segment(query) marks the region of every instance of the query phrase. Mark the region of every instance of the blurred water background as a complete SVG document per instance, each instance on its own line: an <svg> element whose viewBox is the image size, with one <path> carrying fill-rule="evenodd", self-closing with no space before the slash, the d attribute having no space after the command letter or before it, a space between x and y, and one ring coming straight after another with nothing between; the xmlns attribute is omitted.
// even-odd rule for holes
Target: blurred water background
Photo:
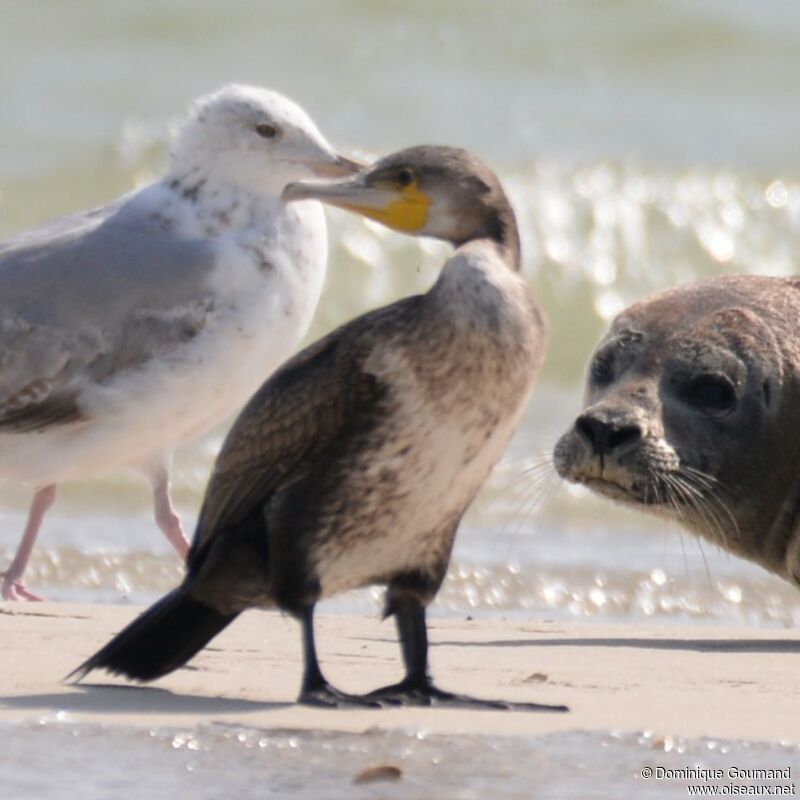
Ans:
<svg viewBox="0 0 800 800"><path fill-rule="evenodd" d="M277 88L303 104L335 145L367 158L418 142L453 143L477 152L501 174L517 209L523 239L525 275L537 291L552 321L547 366L518 437L462 526L451 575L436 606L439 612L630 620L652 619L790 626L800 621L800 596L780 581L650 518L631 513L540 476L537 466L579 407L583 368L590 350L611 317L627 303L660 288L725 271L790 275L800 240L800 48L800 6L790 0L568 0L531 2L462 0L248 2L201 0L0 2L0 237L71 211L100 204L159 175L171 128L190 99L233 79ZM65 487L45 524L29 582L53 599L149 601L177 581L181 568L151 521L148 488L137 476L123 474ZM448 249L439 243L402 237L339 211L329 212L332 248L327 286L311 335L316 337L349 317L430 285ZM177 454L175 498L192 524L222 430ZM8 562L21 532L29 493L11 486L0 493L0 560ZM329 608L373 609L372 592L337 600Z"/></svg>

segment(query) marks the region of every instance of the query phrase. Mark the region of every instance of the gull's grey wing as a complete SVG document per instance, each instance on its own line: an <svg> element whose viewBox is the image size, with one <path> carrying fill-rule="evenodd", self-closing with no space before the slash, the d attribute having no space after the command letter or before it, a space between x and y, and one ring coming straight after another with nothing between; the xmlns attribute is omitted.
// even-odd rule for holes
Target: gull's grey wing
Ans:
<svg viewBox="0 0 800 800"><path fill-rule="evenodd" d="M106 382L120 370L139 365L188 341L201 329L212 302L205 282L214 265L214 247L206 240L181 238L158 208L167 188L157 183L113 204L51 223L0 245L0 430L31 430L81 419L80 396L87 385Z"/></svg>
<svg viewBox="0 0 800 800"><path fill-rule="evenodd" d="M320 457L376 421L381 416L390 388L365 368L365 362L376 346L392 339L399 328L414 324L422 297L414 296L357 318L302 351L271 377L251 399L234 424L218 456L205 496L189 560L199 553L202 545L219 531L234 525L268 502L274 493L302 478L317 464Z"/></svg>

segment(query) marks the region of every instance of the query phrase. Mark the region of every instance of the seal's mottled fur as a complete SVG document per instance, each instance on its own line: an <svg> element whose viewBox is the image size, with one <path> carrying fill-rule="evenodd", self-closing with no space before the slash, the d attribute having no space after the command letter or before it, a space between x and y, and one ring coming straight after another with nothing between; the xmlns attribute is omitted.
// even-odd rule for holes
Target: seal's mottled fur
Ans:
<svg viewBox="0 0 800 800"><path fill-rule="evenodd" d="M724 276L657 294L635 304L618 316L597 348L589 369L585 406L572 429L563 436L555 448L555 464L561 476L640 509L672 516L692 531L800 586L800 325L800 280L755 276Z"/></svg>

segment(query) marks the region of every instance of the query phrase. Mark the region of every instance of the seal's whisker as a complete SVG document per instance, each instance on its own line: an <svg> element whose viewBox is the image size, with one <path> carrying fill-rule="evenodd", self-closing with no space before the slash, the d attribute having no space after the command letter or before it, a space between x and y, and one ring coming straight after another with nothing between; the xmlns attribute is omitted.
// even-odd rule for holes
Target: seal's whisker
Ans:
<svg viewBox="0 0 800 800"><path fill-rule="evenodd" d="M552 441L545 441L533 454L529 453L517 455L506 455L500 465L502 467L509 467L517 469L522 473L538 469L543 466L553 466L554 461L553 452L557 439L553 437Z"/></svg>
<svg viewBox="0 0 800 800"><path fill-rule="evenodd" d="M520 485L533 479L535 481L544 473L556 472L551 451L544 451L531 458L527 456L506 459L501 466L508 468L514 468L514 473L509 478L505 486L501 488L502 493L514 490ZM523 466L519 468L512 465L523 461Z"/></svg>
<svg viewBox="0 0 800 800"><path fill-rule="evenodd" d="M679 501L676 490L669 480L664 480L665 497L669 506L675 513L677 520L677 531L680 544L686 577L688 578L690 573L688 560L683 535L683 531L681 526L685 524L685 518L684 511Z"/></svg>
<svg viewBox="0 0 800 800"><path fill-rule="evenodd" d="M651 490L658 505L664 504L676 514L680 521L680 516L681 512L679 506L674 497L671 488L666 481L663 481L659 475L651 471L649 475L651 482L647 487L645 491ZM664 543L664 550L662 557L666 551L666 544L667 540L665 536ZM684 551L684 561L687 571L688 569ZM663 501L661 494L662 487L664 491Z"/></svg>
<svg viewBox="0 0 800 800"><path fill-rule="evenodd" d="M737 521L727 504L716 494L711 494L709 498L713 505L715 505L719 510L721 516L724 515L725 519L730 522L734 533L734 538L738 538L739 528ZM730 544L730 538L726 535L725 540L725 544Z"/></svg>
<svg viewBox="0 0 800 800"><path fill-rule="evenodd" d="M718 511L713 501L715 497L713 493L705 493L700 491L689 482L687 478L679 474L675 474L674 479L682 488L685 496L693 498L692 506L701 518L713 541L724 546L728 546L728 538Z"/></svg>
<svg viewBox="0 0 800 800"><path fill-rule="evenodd" d="M666 477L678 496L682 497L686 505L697 513L706 523L710 527L717 531L717 535L724 538L724 534L718 521L712 510L704 504L705 496L691 487L683 477L676 473L672 473ZM701 556L710 589L713 591L713 580L700 538L695 538ZM683 520L689 521L684 515Z"/></svg>
<svg viewBox="0 0 800 800"><path fill-rule="evenodd" d="M548 456L548 448L546 444L532 454L529 452L522 453L515 455L510 454L505 455L503 459L500 463L500 466L509 466L521 464L535 463Z"/></svg>
<svg viewBox="0 0 800 800"><path fill-rule="evenodd" d="M513 520L518 520L510 541L513 542L532 509L536 509L537 504L541 504L546 496L548 501L552 495L562 482L554 469L550 471L543 471L533 477L521 475L515 479L515 486L525 481L527 484L514 502L511 513L495 536L494 545L496 546L497 540L508 532ZM510 491L512 487L508 486L505 491Z"/></svg>
<svg viewBox="0 0 800 800"><path fill-rule="evenodd" d="M558 491L561 487L564 481L555 470L542 475L536 486L536 491L531 493L531 502L523 512L522 523L531 518L538 518L542 516L546 508L552 501Z"/></svg>
<svg viewBox="0 0 800 800"><path fill-rule="evenodd" d="M521 511L521 516L511 540L515 539L525 522L532 518L535 519L541 516L553 498L556 492L562 484L562 480L554 471L541 476L535 486L535 490L530 493L527 501Z"/></svg>
<svg viewBox="0 0 800 800"><path fill-rule="evenodd" d="M709 487L713 487L719 485L719 479L694 467L688 465L682 464L679 471L686 477L691 477L692 479Z"/></svg>
<svg viewBox="0 0 800 800"><path fill-rule="evenodd" d="M715 515L718 520L720 529L722 526L723 516L733 529L734 537L738 538L739 532L739 527L735 517L721 495L724 492L732 496L733 493L716 478L695 468L683 466L679 473L684 482L691 485L702 493L709 506L718 510ZM730 542L730 536L722 535L723 546L728 546Z"/></svg>
<svg viewBox="0 0 800 800"><path fill-rule="evenodd" d="M520 473L515 480L515 485L522 483L527 484L528 492L536 493L542 490L542 487L547 488L554 482L559 485L563 482L555 468L552 454L548 451L539 454L534 462Z"/></svg>
<svg viewBox="0 0 800 800"><path fill-rule="evenodd" d="M521 472L522 475L527 475L536 474L542 471L555 471L554 463L552 455L544 456L524 468Z"/></svg>
<svg viewBox="0 0 800 800"><path fill-rule="evenodd" d="M671 479L676 486L680 488L681 495L688 506L700 516L706 524L712 527L718 536L725 536L719 528L719 524L708 503L710 493L694 483L691 479L680 470L671 473Z"/></svg>
<svg viewBox="0 0 800 800"><path fill-rule="evenodd" d="M509 480L505 490L510 490L515 489L521 485L524 485L532 481L535 482L555 472L551 464L542 464L535 467L526 469L518 473Z"/></svg>

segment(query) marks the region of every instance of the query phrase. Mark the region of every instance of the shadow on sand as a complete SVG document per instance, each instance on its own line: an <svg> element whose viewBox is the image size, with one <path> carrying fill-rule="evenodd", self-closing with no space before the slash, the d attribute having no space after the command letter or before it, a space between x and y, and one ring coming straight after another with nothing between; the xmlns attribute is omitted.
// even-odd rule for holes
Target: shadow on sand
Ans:
<svg viewBox="0 0 800 800"><path fill-rule="evenodd" d="M687 638L627 638L619 637L597 638L583 637L581 638L557 638L522 640L498 640L478 642L470 641L439 641L434 643L439 646L471 647L595 647L628 648L659 650L679 650L714 653L751 653L800 654L800 639L719 639Z"/></svg>
<svg viewBox="0 0 800 800"><path fill-rule="evenodd" d="M58 693L23 695L0 697L0 706L28 710L55 710L78 713L196 714L200 715L220 713L245 713L285 708L293 704L282 702L263 702L232 698L219 698L195 695L179 694L160 688L102 685L81 685L72 687L67 691Z"/></svg>

